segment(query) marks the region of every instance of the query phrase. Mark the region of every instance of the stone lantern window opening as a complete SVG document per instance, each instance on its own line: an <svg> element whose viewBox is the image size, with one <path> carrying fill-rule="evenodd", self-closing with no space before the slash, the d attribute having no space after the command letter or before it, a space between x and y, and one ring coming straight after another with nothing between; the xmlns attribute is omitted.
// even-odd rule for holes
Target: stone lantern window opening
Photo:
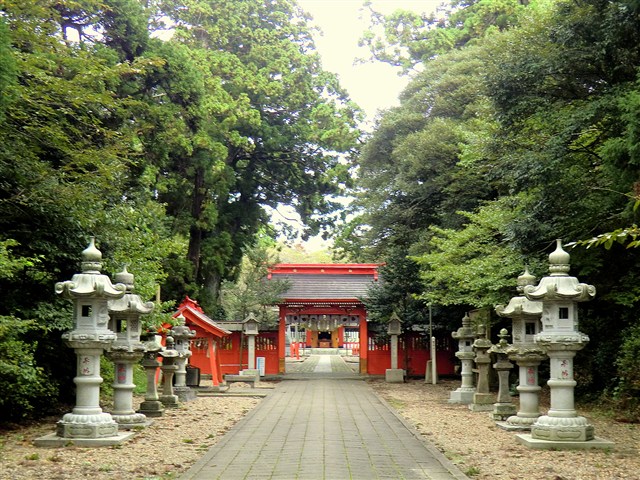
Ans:
<svg viewBox="0 0 640 480"><path fill-rule="evenodd" d="M117 320L117 332L120 333L126 333L127 331L127 320L125 319L121 319L121 318Z"/></svg>
<svg viewBox="0 0 640 480"><path fill-rule="evenodd" d="M90 305L82 305L81 308L81 316L84 317L91 317L92 315L92 306Z"/></svg>

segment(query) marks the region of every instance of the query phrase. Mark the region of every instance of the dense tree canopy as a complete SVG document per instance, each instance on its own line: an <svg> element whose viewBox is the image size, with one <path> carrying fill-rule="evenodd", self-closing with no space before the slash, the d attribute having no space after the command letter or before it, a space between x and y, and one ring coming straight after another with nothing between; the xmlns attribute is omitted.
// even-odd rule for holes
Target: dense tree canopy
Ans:
<svg viewBox="0 0 640 480"><path fill-rule="evenodd" d="M547 256L557 238L592 245L605 244L609 249L571 249L573 275L598 287L598 298L583 309L581 328L593 339L578 361L584 391L615 391L622 399L637 396L637 383L630 381L638 329L638 250L617 244L637 245L638 161L638 91L640 19L637 2L596 0L511 2L499 0L457 2L429 17L400 11L386 17L372 11L373 29L362 40L376 59L386 61L412 73L412 81L401 97L401 105L383 113L360 155L354 220L344 227L337 244L343 257L375 261L401 246L420 265L421 299L445 306L440 321L450 321L447 308L492 308L515 294L515 278L528 264L538 277L546 275Z"/></svg>
<svg viewBox="0 0 640 480"><path fill-rule="evenodd" d="M69 327L68 304L54 297L53 282L69 279L78 269L79 255L94 234L105 259L105 273L119 271L124 262L136 277L137 292L148 300L160 286L162 299L173 305L187 294L197 298L212 316L222 314L219 295L221 282L236 278L244 251L249 251L269 220L265 208L286 204L298 211L310 235L328 226L337 207L328 197L340 193L349 183L347 162L358 138L358 108L350 102L334 75L324 71L309 32L308 19L294 1L264 1L79 0L7 0L0 5L0 264L0 331L11 330L6 349L0 348L0 365L22 341L35 369L43 368L44 383L1 400L20 406L1 408L20 416L37 402L54 404L38 391L56 397L57 377L66 383L71 372L52 372L50 357L60 343L60 333Z"/></svg>

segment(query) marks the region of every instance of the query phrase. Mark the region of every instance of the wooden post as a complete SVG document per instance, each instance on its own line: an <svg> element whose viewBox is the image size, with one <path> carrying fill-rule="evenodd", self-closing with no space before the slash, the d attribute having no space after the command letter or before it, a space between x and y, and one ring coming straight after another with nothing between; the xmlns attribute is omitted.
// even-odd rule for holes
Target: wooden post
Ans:
<svg viewBox="0 0 640 480"><path fill-rule="evenodd" d="M280 318L279 322L278 341L278 372L282 374L286 373L286 363L285 359L286 353L286 316L285 311L281 306L279 314Z"/></svg>
<svg viewBox="0 0 640 480"><path fill-rule="evenodd" d="M218 382L219 375L215 349L215 341L213 337L208 338L209 346L209 352L208 352L211 374L212 382L213 386L219 386L219 380Z"/></svg>
<svg viewBox="0 0 640 480"><path fill-rule="evenodd" d="M366 317L361 314L359 322L359 341L360 359L359 363L360 367L360 374L368 374L368 365L367 361L368 357L368 331Z"/></svg>

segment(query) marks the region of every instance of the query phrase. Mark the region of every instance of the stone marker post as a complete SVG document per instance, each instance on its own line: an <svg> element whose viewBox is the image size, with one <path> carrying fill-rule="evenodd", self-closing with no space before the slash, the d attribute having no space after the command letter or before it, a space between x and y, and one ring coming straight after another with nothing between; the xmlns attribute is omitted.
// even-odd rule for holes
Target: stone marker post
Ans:
<svg viewBox="0 0 640 480"><path fill-rule="evenodd" d="M243 322L243 331L247 339L248 361L247 369L242 370L240 373L244 375L251 375L256 377L256 381L259 381L260 377L260 373L256 365L256 338L259 333L259 323L254 314L250 313Z"/></svg>
<svg viewBox="0 0 640 480"><path fill-rule="evenodd" d="M516 415L509 416L505 422L498 422L498 426L507 430L530 430L532 425L540 415L539 406L539 393L541 389L538 383L538 366L547 357L542 345L534 343L534 336L540 332L541 328L542 303L537 301L531 301L523 295L524 288L529 285L535 285L535 278L526 270L517 280L517 291L519 295L511 298L506 306L498 305L495 309L497 314L502 317L511 318L513 342L508 349L509 359L517 363L519 370L519 384L517 388L519 395L519 409Z"/></svg>
<svg viewBox="0 0 640 480"><path fill-rule="evenodd" d="M115 281L126 285L126 294L119 299L109 300L110 327L117 337L105 355L114 363L114 406L111 414L121 429L145 426L148 420L144 414L135 412L133 408L133 391L135 387L133 380L134 365L138 363L144 355L145 347L140 339L141 331L141 315L151 313L155 305L151 302L143 302L139 296L133 293L134 289L134 276L128 272L125 266L123 271L115 275Z"/></svg>
<svg viewBox="0 0 640 480"><path fill-rule="evenodd" d="M475 353L475 361L478 371L478 381L476 391L473 396L473 401L469 405L469 409L473 411L492 411L495 400L495 396L489 392L489 372L491 361L489 350L492 346L491 342L486 337L485 325L480 325L478 331L478 338L474 341L473 346Z"/></svg>
<svg viewBox="0 0 640 480"><path fill-rule="evenodd" d="M549 276L543 277L538 285L525 287L524 293L527 298L534 301L541 301L543 305L542 324L542 332L535 336L535 341L545 347L550 360L550 378L548 382L550 389L550 408L547 415L540 416L532 426L530 434L517 435L518 441L532 448L610 448L613 443L594 438L594 428L583 416L578 416L575 410L574 391L576 383L573 372L573 359L577 352L585 346L590 339L578 330L578 302L590 300L595 297L595 286L579 283L577 279L568 275L570 268L570 255L562 249L562 242L558 239L556 250L549 255Z"/></svg>
<svg viewBox="0 0 640 480"><path fill-rule="evenodd" d="M490 352L495 353L497 358L496 362L493 366L497 372L499 381L499 390L496 404L495 402L492 414L494 420L501 421L516 413L516 408L512 401L509 389L509 378L510 370L514 367L508 359L508 349L509 345L506 339L508 336L508 331L504 328L500 330L498 344L492 346Z"/></svg>
<svg viewBox="0 0 640 480"><path fill-rule="evenodd" d="M389 319L387 332L390 336L391 358L391 368L385 370L385 380L389 383L404 383L404 369L398 369L398 337L401 333L401 321L398 315L394 312Z"/></svg>
<svg viewBox="0 0 640 480"><path fill-rule="evenodd" d="M56 283L55 292L73 300L73 313L74 329L61 335L68 346L74 349L77 357L77 374L74 380L76 387L76 403L71 413L67 413L57 424L56 434L35 439L36 446L58 446L70 443L85 446L100 446L117 445L133 434L119 434L118 425L109 413L103 412L100 406L100 386L103 380L100 374L100 360L103 352L116 339L116 334L108 329L108 300L120 298L125 294L126 288L123 284L112 285L110 278L100 273L102 266L102 255L95 245L95 239L92 237L90 244L82 253L82 273L75 274L70 281Z"/></svg>
<svg viewBox="0 0 640 480"><path fill-rule="evenodd" d="M473 344L475 337L475 333L471 325L471 320L467 313L462 320L462 327L452 333L452 337L458 340L458 350L454 355L461 360L461 386L454 391L450 392L449 403L468 404L472 403L475 390L473 374L473 360L475 356L473 349Z"/></svg>

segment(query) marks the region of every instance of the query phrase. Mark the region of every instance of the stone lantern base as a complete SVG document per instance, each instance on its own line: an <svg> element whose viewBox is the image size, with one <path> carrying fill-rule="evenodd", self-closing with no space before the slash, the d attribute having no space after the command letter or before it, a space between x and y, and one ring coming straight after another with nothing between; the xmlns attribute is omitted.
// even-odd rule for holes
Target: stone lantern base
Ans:
<svg viewBox="0 0 640 480"><path fill-rule="evenodd" d="M65 422L64 419L57 423L56 428L56 433L49 434L34 440L34 445L38 447L62 447L70 445L82 447L95 447L119 445L134 436L134 432L119 432L117 423L112 421L108 423L81 423Z"/></svg>
<svg viewBox="0 0 640 480"><path fill-rule="evenodd" d="M589 449L610 449L614 447L616 443L597 437L593 437L593 439L586 441L553 441L536 439L531 436L531 434L519 434L515 436L519 443L533 449L548 450L566 450Z"/></svg>
<svg viewBox="0 0 640 480"><path fill-rule="evenodd" d="M164 412L164 405L158 400L146 400L141 403L138 411L137 412L145 415L145 417L159 417L163 416Z"/></svg>
<svg viewBox="0 0 640 480"><path fill-rule="evenodd" d="M496 400L495 395L490 393L479 393L474 393L472 402L467 406L471 411L478 412L490 412L494 410L494 404Z"/></svg>
<svg viewBox="0 0 640 480"><path fill-rule="evenodd" d="M118 432L118 425L108 413L101 413L94 415L78 415L70 413L64 416L56 425L56 433L47 435L34 440L34 444L39 447L57 447L70 445L74 445L82 447L94 447L118 445L129 439L135 434L131 432L123 433Z"/></svg>
<svg viewBox="0 0 640 480"><path fill-rule="evenodd" d="M494 404L494 409L493 407L492 415L493 419L497 422L501 422L515 415L516 413L516 408L514 404L510 403L501 403L499 402Z"/></svg>
<svg viewBox="0 0 640 480"><path fill-rule="evenodd" d="M112 416L117 423L119 430L127 430L134 429L145 428L153 424L153 421L148 419L143 413L133 413L122 415L112 414Z"/></svg>
<svg viewBox="0 0 640 480"><path fill-rule="evenodd" d="M614 443L610 441L594 437L594 427L588 423L587 419L581 416L571 417L554 417L545 415L538 418L531 428L531 434L526 434L516 435L518 442L530 448L545 449L591 449L595 448L604 449L613 447Z"/></svg>
<svg viewBox="0 0 640 480"><path fill-rule="evenodd" d="M404 369L385 369L385 381L388 383L404 383Z"/></svg>
<svg viewBox="0 0 640 480"><path fill-rule="evenodd" d="M460 387L454 391L450 391L450 397L447 403L458 404L462 404L467 405L473 403L473 397L475 393L475 388L466 388Z"/></svg>
<svg viewBox="0 0 640 480"><path fill-rule="evenodd" d="M54 433L37 438L33 442L36 447L42 447L51 448L71 446L71 445L79 447L102 447L119 445L131 439L136 434L133 432L121 432L114 436L98 438L68 438L60 437Z"/></svg>
<svg viewBox="0 0 640 480"><path fill-rule="evenodd" d="M175 395L177 395L180 402L186 402L195 400L197 397L197 392L191 388L187 386L174 386L173 389Z"/></svg>

